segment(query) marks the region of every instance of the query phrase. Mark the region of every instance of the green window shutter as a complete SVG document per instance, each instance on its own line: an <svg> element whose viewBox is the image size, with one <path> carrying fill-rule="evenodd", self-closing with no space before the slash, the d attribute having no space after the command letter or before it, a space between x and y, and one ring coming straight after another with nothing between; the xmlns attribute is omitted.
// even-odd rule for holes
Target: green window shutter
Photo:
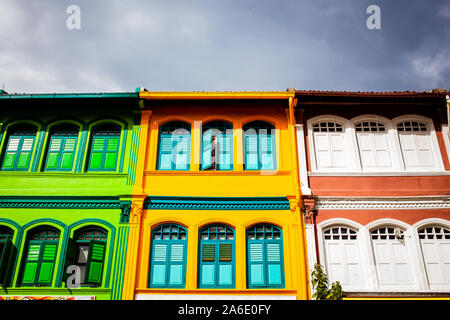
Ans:
<svg viewBox="0 0 450 320"><path fill-rule="evenodd" d="M256 134L246 134L245 137L245 169L248 170L258 170L259 168L258 151L258 135Z"/></svg>
<svg viewBox="0 0 450 320"><path fill-rule="evenodd" d="M161 134L160 136L159 157L159 170L171 170L172 168L172 156L173 142L172 135L170 134Z"/></svg>
<svg viewBox="0 0 450 320"><path fill-rule="evenodd" d="M41 241L30 241L28 248L23 274L22 283L25 284L35 284L36 280L36 276L40 260L40 255L43 244Z"/></svg>
<svg viewBox="0 0 450 320"><path fill-rule="evenodd" d="M64 147L62 151L62 156L60 168L64 170L71 170L73 165L73 161L76 148L76 144L77 140L76 138L65 138L65 142Z"/></svg>
<svg viewBox="0 0 450 320"><path fill-rule="evenodd" d="M107 141L106 154L104 168L107 169L115 169L117 164L118 151L119 147L119 138L117 137L109 137Z"/></svg>
<svg viewBox="0 0 450 320"><path fill-rule="evenodd" d="M274 148L275 144L274 142L275 138L273 134L261 134L259 135L260 143L260 147L261 169L264 170L271 170L275 169L275 155Z"/></svg>
<svg viewBox="0 0 450 320"><path fill-rule="evenodd" d="M219 261L231 261L232 259L232 244L230 243L223 243L219 244Z"/></svg>
<svg viewBox="0 0 450 320"><path fill-rule="evenodd" d="M215 261L215 244L209 244L205 243L204 245L203 243L202 254L202 261Z"/></svg>
<svg viewBox="0 0 450 320"><path fill-rule="evenodd" d="M201 165L202 170L204 170L209 169L212 165L212 130L208 130L203 133L202 142L202 167Z"/></svg>
<svg viewBox="0 0 450 320"><path fill-rule="evenodd" d="M218 160L219 164L218 166L219 170L232 170L233 166L233 135L231 134L224 134L219 136L218 135L219 158Z"/></svg>
<svg viewBox="0 0 450 320"><path fill-rule="evenodd" d="M101 284L105 255L106 247L106 243L102 241L91 240L89 246L88 260L87 265L85 278L85 283L94 284L100 285Z"/></svg>
<svg viewBox="0 0 450 320"><path fill-rule="evenodd" d="M64 282L66 282L69 275L67 272L67 268L71 265L75 264L76 242L73 239L69 238L67 249L67 251L65 261L64 271L63 272L64 276L63 278Z"/></svg>
<svg viewBox="0 0 450 320"><path fill-rule="evenodd" d="M117 166L117 162L120 140L120 136L116 135L110 136L100 136L94 136L91 147L91 152L89 166L89 170L100 171L114 171Z"/></svg>
<svg viewBox="0 0 450 320"><path fill-rule="evenodd" d="M12 247L12 243L11 239L7 238L6 241L0 243L0 284L5 284L7 280L6 278L7 272L9 265L9 260L10 254Z"/></svg>
<svg viewBox="0 0 450 320"><path fill-rule="evenodd" d="M75 150L76 148L77 138L75 137L56 136L52 136L50 142L47 155L46 170L63 171L69 171L72 169Z"/></svg>
<svg viewBox="0 0 450 320"><path fill-rule="evenodd" d="M8 146L7 146L2 166L2 170L15 170L26 171L29 166L31 158L31 153L33 149L34 143L34 136L11 136L8 141Z"/></svg>
<svg viewBox="0 0 450 320"><path fill-rule="evenodd" d="M37 282L40 284L45 284L50 285L52 281L52 277L55 265L55 262L57 253L57 249L58 245L55 243L45 243L43 249L40 266L38 280Z"/></svg>

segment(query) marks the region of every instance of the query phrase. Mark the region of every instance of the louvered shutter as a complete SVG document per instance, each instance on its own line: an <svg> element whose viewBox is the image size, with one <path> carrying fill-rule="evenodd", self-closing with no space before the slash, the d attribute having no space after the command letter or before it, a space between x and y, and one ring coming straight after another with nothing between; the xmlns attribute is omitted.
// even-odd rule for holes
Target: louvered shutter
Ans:
<svg viewBox="0 0 450 320"><path fill-rule="evenodd" d="M28 169L31 157L31 152L33 148L34 141L34 137L25 137L27 138L23 138L21 148L17 162L17 169L24 169L24 170Z"/></svg>
<svg viewBox="0 0 450 320"><path fill-rule="evenodd" d="M215 262L216 258L216 245L209 243L202 243L201 258L201 266L202 270L201 279L201 285L215 285L216 271L216 266Z"/></svg>
<svg viewBox="0 0 450 320"><path fill-rule="evenodd" d="M89 244L89 249L87 265L85 278L85 283L94 284L100 285L101 283L103 270L104 262L106 247L106 242L91 240Z"/></svg>
<svg viewBox="0 0 450 320"><path fill-rule="evenodd" d="M58 247L57 243L45 243L43 247L43 251L40 265L38 281L36 281L40 284L44 284L51 285L52 277L55 265L55 261L57 253L57 247Z"/></svg>
<svg viewBox="0 0 450 320"><path fill-rule="evenodd" d="M203 133L202 142L202 170L204 170L209 169L212 165L212 130L208 130Z"/></svg>
<svg viewBox="0 0 450 320"><path fill-rule="evenodd" d="M52 137L50 141L50 143L48 151L46 169L57 169L58 167L59 158L61 147L63 143L63 138L58 137Z"/></svg>
<svg viewBox="0 0 450 320"><path fill-rule="evenodd" d="M94 136L91 149L90 168L93 169L101 169L102 165L103 153L104 146L106 141L105 142L105 138L95 137Z"/></svg>
<svg viewBox="0 0 450 320"><path fill-rule="evenodd" d="M1 243L0 244L0 284L5 284L6 280L6 274L9 264L9 259L12 246L12 242L11 239L7 238L5 242Z"/></svg>
<svg viewBox="0 0 450 320"><path fill-rule="evenodd" d="M75 260L75 242L73 239L69 238L65 260L64 273L63 271L64 277L64 281L66 282L68 277L71 275L67 273L67 269L70 265L74 264Z"/></svg>
<svg viewBox="0 0 450 320"><path fill-rule="evenodd" d="M219 150L218 149L219 155L219 164L218 166L219 170L231 170L233 165L233 135L231 134L224 134L217 137Z"/></svg>
<svg viewBox="0 0 450 320"><path fill-rule="evenodd" d="M187 170L189 169L189 165L190 145L190 136L188 135L176 135L174 138L176 143L174 148L175 154L175 169L178 170Z"/></svg>
<svg viewBox="0 0 450 320"><path fill-rule="evenodd" d="M219 285L231 285L232 283L232 244L230 243L219 243Z"/></svg>
<svg viewBox="0 0 450 320"><path fill-rule="evenodd" d="M251 286L259 286L265 284L264 276L265 272L264 268L263 247L263 242L259 243L249 243L249 258L248 256L249 262L249 272L250 282L249 280Z"/></svg>
<svg viewBox="0 0 450 320"><path fill-rule="evenodd" d="M8 145L6 149L5 155L3 160L2 169L7 170L27 170L31 159L31 152L33 148L34 142L34 136L11 136L8 141Z"/></svg>
<svg viewBox="0 0 450 320"><path fill-rule="evenodd" d="M77 139L75 138L65 138L64 141L64 146L62 150L61 162L60 165L61 169L67 170L71 170L72 168L74 156L76 145Z"/></svg>
<svg viewBox="0 0 450 320"><path fill-rule="evenodd" d="M168 248L167 244L154 244L153 249L152 267L151 284L157 286L163 286L166 284L166 280L167 254Z"/></svg>
<svg viewBox="0 0 450 320"><path fill-rule="evenodd" d="M116 167L118 154L119 144L119 137L108 137L106 147L105 161L104 165L104 169L115 169Z"/></svg>
<svg viewBox="0 0 450 320"><path fill-rule="evenodd" d="M8 143L4 157L2 169L13 169L14 167L17 154L21 140L19 137L10 137Z"/></svg>
<svg viewBox="0 0 450 320"><path fill-rule="evenodd" d="M273 134L269 134L261 133L259 134L260 146L261 168L261 170L271 170L275 169L275 158L274 145L275 147L274 138L275 138Z"/></svg>
<svg viewBox="0 0 450 320"><path fill-rule="evenodd" d="M245 169L248 170L258 170L259 168L258 151L258 135L256 134L246 134L245 137Z"/></svg>
<svg viewBox="0 0 450 320"><path fill-rule="evenodd" d="M281 245L278 243L267 243L266 245L267 259L268 285L282 285L282 277L281 254Z"/></svg>
<svg viewBox="0 0 450 320"><path fill-rule="evenodd" d="M172 168L172 164L173 140L173 136L170 134L161 134L160 136L159 157L159 169L162 170L171 170Z"/></svg>
<svg viewBox="0 0 450 320"><path fill-rule="evenodd" d="M170 244L171 251L170 256L170 262L169 281L169 285L182 285L184 282L184 258L185 260L184 253L184 244L182 243Z"/></svg>
<svg viewBox="0 0 450 320"><path fill-rule="evenodd" d="M28 246L27 257L26 255L25 265L23 273L22 284L35 284L40 258L41 250L43 246L43 241L30 241Z"/></svg>

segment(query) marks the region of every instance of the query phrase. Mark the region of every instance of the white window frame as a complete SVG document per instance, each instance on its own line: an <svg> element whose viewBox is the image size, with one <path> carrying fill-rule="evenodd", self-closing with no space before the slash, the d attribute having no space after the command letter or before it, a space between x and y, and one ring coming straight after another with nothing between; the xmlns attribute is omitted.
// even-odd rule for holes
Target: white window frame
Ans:
<svg viewBox="0 0 450 320"><path fill-rule="evenodd" d="M413 114L403 115L392 119L396 131L397 129L397 125L402 122L407 121L411 121L424 122L428 127L429 135L431 142L431 151L433 155L435 164L433 168L427 167L418 167L413 171L422 172L436 172L445 171L445 169L440 151L440 150L434 125L432 120L423 116ZM397 137L396 141L398 144L398 149L402 157L402 168L405 172L409 172L412 170L406 170L405 165L403 158L403 153L401 147L400 141L400 137L397 130Z"/></svg>
<svg viewBox="0 0 450 320"><path fill-rule="evenodd" d="M418 232L424 227L441 227L445 228L450 229L450 221L445 219L437 218L428 218L420 221L411 226L412 234L415 236L417 245L415 249L416 249L416 253L419 259L419 267L423 278L421 283L421 287L425 290L431 292L450 292L450 285L435 286L433 287L429 285L428 278L426 271L426 267L421 244Z"/></svg>
<svg viewBox="0 0 450 320"><path fill-rule="evenodd" d="M352 127L350 121L344 118L338 116L332 115L320 115L312 118L307 121L309 147L312 171L321 172L347 172L356 171L356 161L354 152L355 148L351 139L350 138ZM316 148L314 136L313 126L320 122L334 122L339 124L343 126L344 152L346 160L347 166L342 168L319 168L318 164L318 160L316 154Z"/></svg>
<svg viewBox="0 0 450 320"><path fill-rule="evenodd" d="M360 115L349 120L335 115L326 114L313 117L307 121L309 151L309 155L311 162L311 175L330 174L342 175L342 173L357 174L363 175L367 174L380 175L388 174L391 175L410 175L414 173L420 174L433 173L446 173L441 153L432 119L423 116L412 114L403 115L390 120L384 117L374 114ZM362 121L375 121L383 123L386 127L388 144L392 163L392 167L382 167L369 170L363 170L361 162L359 149L357 139L355 124ZM397 124L404 121L419 121L425 123L428 127L431 144L431 149L435 162L435 167L430 167L416 168L407 170L404 163L399 134L397 130ZM347 164L346 168L322 168L318 167L313 127L314 124L327 121L339 123L344 126L344 145ZM448 127L443 125L443 133L447 153L450 157L450 140L446 133L448 133Z"/></svg>

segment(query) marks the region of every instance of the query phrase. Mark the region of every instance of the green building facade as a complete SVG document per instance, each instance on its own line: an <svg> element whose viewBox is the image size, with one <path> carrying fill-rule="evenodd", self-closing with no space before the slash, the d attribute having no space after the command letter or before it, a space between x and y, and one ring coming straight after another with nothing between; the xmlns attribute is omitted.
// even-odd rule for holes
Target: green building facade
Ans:
<svg viewBox="0 0 450 320"><path fill-rule="evenodd" d="M129 214L138 152L141 113L138 92L117 93L61 94L9 94L2 92L0 98L0 299L49 296L55 298L96 299L121 299L127 247Z"/></svg>

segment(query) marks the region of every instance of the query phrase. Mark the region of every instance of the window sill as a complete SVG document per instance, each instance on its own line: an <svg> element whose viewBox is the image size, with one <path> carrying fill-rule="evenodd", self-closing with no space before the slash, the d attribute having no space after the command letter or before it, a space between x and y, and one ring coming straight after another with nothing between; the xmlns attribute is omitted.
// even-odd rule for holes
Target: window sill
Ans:
<svg viewBox="0 0 450 320"><path fill-rule="evenodd" d="M171 175L180 175L185 176L189 175L196 176L231 176L235 175L240 176L262 176L283 175L290 175L291 171L262 170L230 171L224 171L226 170L221 171L217 170L218 171L185 171L153 170L147 170L143 172L145 176L156 175L160 176Z"/></svg>
<svg viewBox="0 0 450 320"><path fill-rule="evenodd" d="M13 176L24 177L84 177L82 176L89 177L102 177L104 176L121 178L127 176L127 173L107 172L12 172L0 171L0 176L10 176L15 177Z"/></svg>
<svg viewBox="0 0 450 320"><path fill-rule="evenodd" d="M439 171L431 172L433 171L425 172L314 172L308 171L308 176L314 177L317 176L334 176L339 177L360 176L364 177L371 176L450 176L450 171Z"/></svg>
<svg viewBox="0 0 450 320"><path fill-rule="evenodd" d="M228 294L232 295L241 294L269 294L271 293L276 294L289 295L293 295L297 294L297 290L291 289L277 289L273 288L253 289L214 289L208 288L186 289L164 288L137 288L135 293L140 294L154 294L167 293L169 292L175 294L200 294Z"/></svg>

